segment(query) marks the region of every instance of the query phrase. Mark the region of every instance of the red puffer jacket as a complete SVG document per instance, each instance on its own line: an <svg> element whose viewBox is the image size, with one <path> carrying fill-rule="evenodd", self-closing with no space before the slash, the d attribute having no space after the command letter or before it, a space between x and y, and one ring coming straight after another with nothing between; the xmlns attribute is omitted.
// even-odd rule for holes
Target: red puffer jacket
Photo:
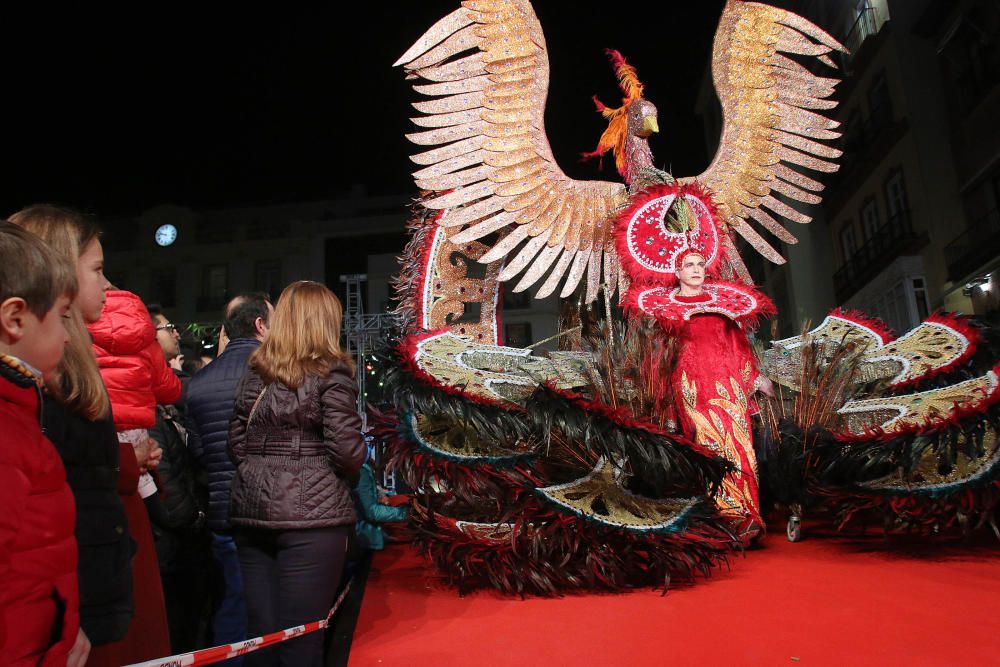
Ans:
<svg viewBox="0 0 1000 667"><path fill-rule="evenodd" d="M79 629L75 506L62 463L53 445L44 437L39 422L39 392L31 376L11 358L0 354L0 431L3 435L0 450L0 666L64 665Z"/></svg>
<svg viewBox="0 0 1000 667"><path fill-rule="evenodd" d="M88 326L93 337L94 347L101 373L108 391L117 430L154 427L155 421L155 404L171 404L179 400L181 393L181 382L167 365L156 337L155 327L141 299L128 291L113 290L108 292L104 310L99 321Z"/></svg>

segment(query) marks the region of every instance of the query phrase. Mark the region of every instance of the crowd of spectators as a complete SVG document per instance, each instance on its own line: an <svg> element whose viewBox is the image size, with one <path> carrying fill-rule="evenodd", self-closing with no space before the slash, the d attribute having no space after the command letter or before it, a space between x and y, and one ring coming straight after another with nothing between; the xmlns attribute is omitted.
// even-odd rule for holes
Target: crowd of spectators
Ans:
<svg viewBox="0 0 1000 667"><path fill-rule="evenodd" d="M69 209L40 205L23 209L0 226L0 507L0 665L123 665L233 642L324 618L341 584L350 541L370 550L384 546L381 523L404 521L407 511L382 505L362 434L352 360L341 348L342 308L336 296L322 284L304 280L290 284L273 305L266 294L242 293L224 306L218 356L182 355L181 333L161 308L107 282L99 229L92 219ZM236 665L322 665L323 636L316 632L228 661Z"/></svg>

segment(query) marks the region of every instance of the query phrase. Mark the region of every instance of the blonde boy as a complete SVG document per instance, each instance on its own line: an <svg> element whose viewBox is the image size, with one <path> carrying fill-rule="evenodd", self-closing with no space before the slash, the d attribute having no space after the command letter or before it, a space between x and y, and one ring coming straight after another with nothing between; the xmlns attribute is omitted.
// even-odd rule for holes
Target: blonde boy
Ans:
<svg viewBox="0 0 1000 667"><path fill-rule="evenodd" d="M40 387L43 376L56 368L69 337L62 321L76 292L75 269L29 232L5 222L0 222L0 509L0 665L63 665L82 667L89 651L89 643L79 628L75 508L63 465L53 445L45 438L39 423Z"/></svg>

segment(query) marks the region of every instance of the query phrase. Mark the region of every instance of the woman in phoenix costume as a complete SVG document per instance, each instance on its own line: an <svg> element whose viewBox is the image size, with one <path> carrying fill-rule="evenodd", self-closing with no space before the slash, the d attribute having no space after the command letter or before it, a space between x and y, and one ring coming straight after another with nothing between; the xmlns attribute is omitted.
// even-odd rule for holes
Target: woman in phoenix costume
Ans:
<svg viewBox="0 0 1000 667"><path fill-rule="evenodd" d="M676 337L669 387L683 433L700 445L721 455L735 467L724 480L715 502L744 544L765 529L759 503L756 457L751 438L751 414L758 411L752 396L759 386L770 387L770 382L757 370L757 362L743 327L753 327L760 317L775 314L771 300L748 285L713 278L721 258L717 214L706 196L692 187L656 186L641 194L616 221L615 234L619 254L634 280L622 303L634 317L653 317L662 326L661 335Z"/></svg>
<svg viewBox="0 0 1000 667"><path fill-rule="evenodd" d="M773 262L785 261L751 225L759 224L786 243L796 241L772 216L804 223L809 219L777 197L815 203L822 185L800 170L833 171L839 152L819 142L837 137L836 124L813 110L831 109L834 80L813 75L799 60L815 59L832 67L828 53L843 48L825 32L794 14L763 4L730 0L723 11L713 50L713 75L726 118L719 153L703 175L679 180L655 168L647 137L658 130L656 112L631 66L611 53L624 95L620 108L598 107L610 123L597 152L612 150L625 183L571 180L559 169L544 133L544 110L549 75L545 38L527 0L470 0L434 25L399 59L418 93L433 98L415 103L417 131L407 138L426 149L411 158L421 167L413 176L424 194L418 205L399 280L400 312L410 334L398 345L389 375L397 410L379 421L391 464L418 491L412 516L424 547L448 579L464 589L480 586L547 594L578 587L618 588L667 582L673 576L709 572L740 539L716 510L713 497L734 467L753 468L724 445L735 438L744 454L750 443L742 437L756 368L745 374L745 334L726 323L691 339L705 342L726 336L739 354L725 357L710 377L695 374L695 364L679 364L700 393L694 403L723 442L705 437L704 429L687 429L691 438L661 429L664 401L643 412L632 399L661 359L641 351L609 365L583 353L551 353L545 357L501 345L498 317L499 283L518 277L514 292L538 286L536 297L578 295L589 305L600 296L667 288L672 267L637 271L642 258L622 258L611 232L637 207L658 206L659 215L636 240L658 260L666 239L680 236L704 245L711 234L712 298L733 299L734 321L748 323L770 309L756 291L732 240L738 235ZM658 310L639 297L631 310L656 318ZM731 404L710 412L704 404L728 392ZM721 312L715 303L691 306L687 312Z"/></svg>

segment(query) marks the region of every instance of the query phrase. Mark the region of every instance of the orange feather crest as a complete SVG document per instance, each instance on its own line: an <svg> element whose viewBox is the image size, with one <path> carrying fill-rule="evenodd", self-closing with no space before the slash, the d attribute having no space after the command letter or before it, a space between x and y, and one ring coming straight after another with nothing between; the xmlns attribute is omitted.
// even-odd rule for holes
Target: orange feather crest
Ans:
<svg viewBox="0 0 1000 667"><path fill-rule="evenodd" d="M598 110L610 123L600 138L597 148L593 152L584 154L585 159L603 156L607 151L612 150L615 156L616 168L624 177L625 155L625 143L628 127L627 111L631 103L642 98L644 87L637 75L635 67L629 64L618 51L607 48L606 52L614 67L623 96L621 107L611 108L605 105L594 95L593 99Z"/></svg>

